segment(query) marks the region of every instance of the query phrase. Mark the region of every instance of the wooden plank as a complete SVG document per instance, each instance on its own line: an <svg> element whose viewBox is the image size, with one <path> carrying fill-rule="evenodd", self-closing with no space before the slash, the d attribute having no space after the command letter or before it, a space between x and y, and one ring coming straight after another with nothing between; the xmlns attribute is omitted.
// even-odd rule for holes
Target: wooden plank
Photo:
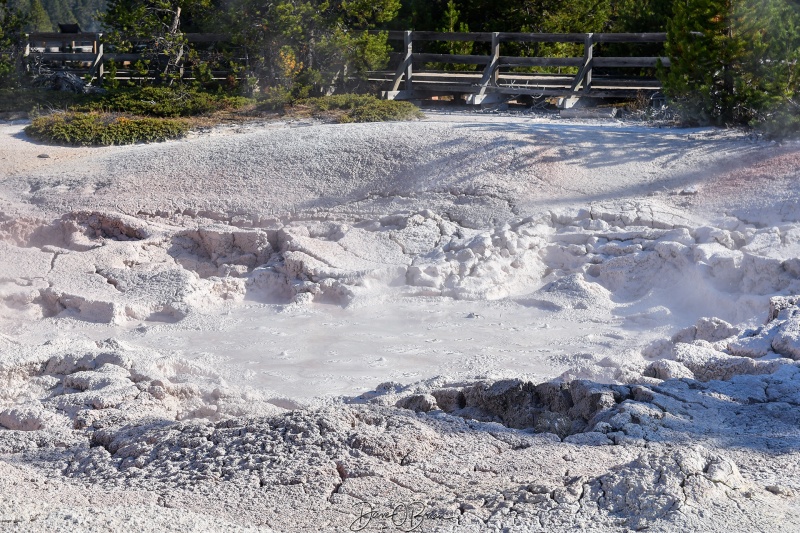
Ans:
<svg viewBox="0 0 800 533"><path fill-rule="evenodd" d="M659 80L651 79L637 78L625 79L621 78L609 79L604 79L595 77L593 88L611 89L616 88L625 89L633 87L655 89L659 89L663 86Z"/></svg>
<svg viewBox="0 0 800 533"><path fill-rule="evenodd" d="M572 42L581 43L585 41L586 33L522 33L500 32L499 37L500 41L505 42L528 42L551 43L563 43Z"/></svg>
<svg viewBox="0 0 800 533"><path fill-rule="evenodd" d="M56 32L38 32L34 33L28 34L28 38L29 42L58 42L71 41L90 42L95 40L103 34L97 33L86 33L68 34Z"/></svg>
<svg viewBox="0 0 800 533"><path fill-rule="evenodd" d="M566 97L574 95L568 84L561 86L524 87L491 87L487 88L486 94L500 94L514 96L527 95L537 97ZM478 87L464 84L444 84L415 82L413 93L419 97L424 97L422 93L437 94L475 94ZM652 93L655 89L632 87L631 88L610 90L604 89L593 89L580 95L584 97L595 98L633 98L643 91Z"/></svg>
<svg viewBox="0 0 800 533"><path fill-rule="evenodd" d="M424 62L451 63L485 65L491 61L491 56L467 55L441 54L424 53L413 53L413 61Z"/></svg>
<svg viewBox="0 0 800 533"><path fill-rule="evenodd" d="M406 32L399 30L391 30L385 32L388 40L403 40ZM384 32L380 30L369 30L368 33L374 35L376 35Z"/></svg>
<svg viewBox="0 0 800 533"><path fill-rule="evenodd" d="M420 31L413 31L412 36L413 40L422 41L446 41L450 42L454 41L469 42L492 42L492 32L470 32L466 33L450 32Z"/></svg>
<svg viewBox="0 0 800 533"><path fill-rule="evenodd" d="M497 86L504 88L523 88L546 87L562 87L569 88L574 78L568 77L570 78L553 78L531 79L500 80Z"/></svg>
<svg viewBox="0 0 800 533"><path fill-rule="evenodd" d="M467 33L453 32L415 31L413 33L413 39L421 41L453 41L476 42L491 42L491 32L469 32ZM366 33L377 35L386 32L388 40L403 40L405 32L397 30L384 31L378 30L370 30Z"/></svg>
<svg viewBox="0 0 800 533"><path fill-rule="evenodd" d="M79 53L57 52L45 52L36 55L43 61L92 61L95 59L96 55L92 53Z"/></svg>
<svg viewBox="0 0 800 533"><path fill-rule="evenodd" d="M553 73L523 73L507 72L498 74L498 80L521 80L545 78L571 80L575 77L573 75Z"/></svg>
<svg viewBox="0 0 800 533"><path fill-rule="evenodd" d="M42 32L38 33L31 33L28 37L28 42L64 42L66 40L70 42L90 42L98 40L102 37L103 33L89 33L69 34L53 32ZM231 34L215 33L185 33L184 35L188 42L218 42L231 40ZM139 42L147 42L154 39L146 36L147 38L122 36L123 39Z"/></svg>
<svg viewBox="0 0 800 533"><path fill-rule="evenodd" d="M415 72L414 76L419 78L444 77L451 79L463 79L475 81L477 84L482 77L482 71L455 71L433 70L419 70Z"/></svg>
<svg viewBox="0 0 800 533"><path fill-rule="evenodd" d="M414 84L414 89L429 87L458 87L462 90L466 89L469 92L477 92L480 87L477 82L469 80L450 79L452 80L445 79L441 80L435 79L427 79L423 80L419 79L415 79Z"/></svg>
<svg viewBox="0 0 800 533"><path fill-rule="evenodd" d="M655 43L666 42L667 37L667 33L595 33L594 38L595 42L604 43Z"/></svg>
<svg viewBox="0 0 800 533"><path fill-rule="evenodd" d="M135 61L148 59L150 58L142 54L132 53L111 53L109 54L105 54L105 58L116 61Z"/></svg>
<svg viewBox="0 0 800 533"><path fill-rule="evenodd" d="M502 87L493 89L493 91L501 94L516 95L544 96L553 97L563 97L574 96L574 94L568 87L564 88L553 88L555 87L536 89L538 88L505 88ZM636 97L640 91L653 91L650 89L631 88L626 90L601 90L593 89L585 94L581 94L582 97L597 98L629 98Z"/></svg>
<svg viewBox="0 0 800 533"><path fill-rule="evenodd" d="M495 87L488 87L485 92L501 92L505 94L513 94L514 92L537 91L544 89L558 89L565 95L575 95L570 86L572 78L561 80L540 80L527 86L501 84ZM616 94L622 91L649 90L653 91L661 88L648 83L638 83L631 79L629 84L624 86L606 86L602 82L598 82L586 94L595 93L599 91L608 94ZM423 89L431 87L442 88L477 94L479 88L476 84L426 81L416 80L414 89ZM581 91L580 96L586 96Z"/></svg>
<svg viewBox="0 0 800 533"><path fill-rule="evenodd" d="M413 76L414 84L427 82L446 83L463 83L471 85L479 85L481 80L481 73L477 71L476 76L469 77L461 76L452 76L446 73L442 73L432 72L434 73L415 71Z"/></svg>
<svg viewBox="0 0 800 533"><path fill-rule="evenodd" d="M571 34L500 32L500 40L504 42L583 42L585 34L575 33ZM636 43L651 43L666 42L667 33L653 32L655 33L595 33L595 42ZM492 33L488 32L452 33L414 31L414 39L421 40L442 40L453 41L457 40L477 42L490 42ZM392 30L387 32L389 40L402 40L405 32ZM370 30L369 34L379 34L381 30ZM465 36L460 39L459 35Z"/></svg>
<svg viewBox="0 0 800 533"><path fill-rule="evenodd" d="M585 61L583 57L560 58L540 57L524 57L500 56L498 60L501 67L581 67Z"/></svg>
<svg viewBox="0 0 800 533"><path fill-rule="evenodd" d="M499 88L494 91L498 93L511 96L520 96L524 95L538 97L567 96L571 94L569 87L560 88L552 87L543 87L541 88Z"/></svg>
<svg viewBox="0 0 800 533"><path fill-rule="evenodd" d="M541 87L545 86L570 87L575 76L544 73L535 74L517 73L500 73L498 77L498 86L508 88ZM475 88L479 87L482 74L478 72L471 73L434 71L423 71L414 73L415 84L433 83L438 84L461 84ZM637 77L630 78L598 76L595 74L593 78L593 88L608 89L629 89L633 88L642 89L661 89L661 83L658 79ZM387 83L391 81L392 72L373 72L370 76L371 80Z"/></svg>

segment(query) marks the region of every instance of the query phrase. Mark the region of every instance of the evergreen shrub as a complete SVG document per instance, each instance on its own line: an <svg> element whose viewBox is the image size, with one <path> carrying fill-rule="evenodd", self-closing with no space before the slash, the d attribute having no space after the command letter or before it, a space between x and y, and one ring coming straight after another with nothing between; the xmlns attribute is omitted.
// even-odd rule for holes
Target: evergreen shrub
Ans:
<svg viewBox="0 0 800 533"><path fill-rule="evenodd" d="M117 145L147 142L158 142L185 136L189 126L182 120L135 117L108 113L90 113L67 112L53 114L36 118L24 131L33 138L41 141L55 144L76 145Z"/></svg>

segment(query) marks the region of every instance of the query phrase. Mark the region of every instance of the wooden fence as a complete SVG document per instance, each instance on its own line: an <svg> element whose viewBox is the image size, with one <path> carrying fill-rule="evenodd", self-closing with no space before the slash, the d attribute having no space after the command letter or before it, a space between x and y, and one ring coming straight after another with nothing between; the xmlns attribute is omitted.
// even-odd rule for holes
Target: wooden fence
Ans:
<svg viewBox="0 0 800 533"><path fill-rule="evenodd" d="M103 33L31 33L28 37L25 53L28 62L38 68L65 70L81 76L89 76L92 81L102 79L106 73L106 67L109 61L113 61L117 68L116 77L125 80L143 76L134 67L135 62L153 57L140 52L120 53L108 50L108 44L104 43ZM223 34L210 34L188 33L183 35L189 44L226 42L230 41L230 36ZM230 71L216 71L211 73L215 79L224 79ZM142 47L147 46L146 42L141 44Z"/></svg>
<svg viewBox="0 0 800 533"><path fill-rule="evenodd" d="M450 33L422 31L389 31L389 41L402 41L402 52L395 55L396 68L392 70L369 72L369 79L380 86L384 97L390 99L411 99L450 94L465 94L470 104L489 103L520 95L554 97L629 98L643 91L655 92L662 88L659 80L652 76L653 69L660 63L666 67L670 64L668 58L657 56L604 57L596 52L605 44L658 45L666 41L666 33L585 33L563 34L490 32ZM134 68L136 62L149 57L140 52L120 53L108 50L101 33L32 33L25 52L31 64L68 71L96 80L104 78L107 63L113 60L117 68L116 78L131 79L144 76ZM509 43L572 43L582 47L583 55L576 57L537 57L502 54ZM484 55L460 55L415 51L414 43L451 42L488 43L489 54ZM190 44L230 42L230 36L222 34L191 34L184 34ZM471 72L427 68L431 65L476 65L484 68ZM229 71L213 71L214 79L223 79L230 75ZM570 72L530 72L536 70L566 70ZM650 68L651 76L640 74ZM631 72L622 76L621 71Z"/></svg>
<svg viewBox="0 0 800 533"><path fill-rule="evenodd" d="M462 33L449 33L422 31L389 31L389 39L403 42L400 60L395 70L370 72L370 79L382 85L384 97L390 99L416 99L438 94L467 94L467 103L476 104L505 100L512 96L619 98L633 97L642 91L656 92L662 87L655 77L640 74L643 69L655 69L659 63L666 67L670 65L668 57L639 56L625 57L603 57L596 55L597 45L605 43L626 44L665 43L666 33L585 33L565 34L484 32ZM582 45L583 55L579 57L538 57L503 55L504 43L575 43ZM488 55L466 55L414 52L414 43L425 41L490 43ZM477 72L447 71L425 68L425 64L452 65L477 65L485 67ZM531 72L532 67L559 67L575 71L570 74ZM629 75L620 75L620 70L629 70Z"/></svg>

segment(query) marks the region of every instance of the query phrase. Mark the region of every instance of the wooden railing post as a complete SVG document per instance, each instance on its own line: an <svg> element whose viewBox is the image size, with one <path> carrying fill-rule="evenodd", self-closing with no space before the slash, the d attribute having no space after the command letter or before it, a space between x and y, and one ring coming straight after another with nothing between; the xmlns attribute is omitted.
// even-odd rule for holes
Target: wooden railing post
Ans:
<svg viewBox="0 0 800 533"><path fill-rule="evenodd" d="M497 77L497 73L500 54L500 46L499 33L495 31L492 35L490 59L485 68L482 79L480 83L480 88L479 95L484 95L488 86L490 85L496 85Z"/></svg>
<svg viewBox="0 0 800 533"><path fill-rule="evenodd" d="M396 71L393 79L391 91L395 92L399 90L400 84L405 76L405 90L412 90L411 80L412 74L413 44L412 33L411 31L404 31L404 39L405 57L398 67Z"/></svg>
<svg viewBox="0 0 800 533"><path fill-rule="evenodd" d="M584 42L584 62L586 71L584 77L583 91L587 92L591 90L593 62L593 49L594 45L593 38L593 33L588 33Z"/></svg>
<svg viewBox="0 0 800 533"><path fill-rule="evenodd" d="M584 41L584 55L581 68L573 80L570 90L577 93L583 84L583 91L588 91L591 85L591 76L593 60L593 34L585 34Z"/></svg>
<svg viewBox="0 0 800 533"><path fill-rule="evenodd" d="M98 80L102 80L104 73L104 69L103 65L104 61L103 56L103 43L99 43L95 41L97 51L97 55L93 63L92 68L90 72L90 78L93 79L96 72Z"/></svg>
<svg viewBox="0 0 800 533"><path fill-rule="evenodd" d="M405 64L406 64L405 75L405 90L412 91L412 74L413 63L412 59L413 53L413 48L412 31L406 31L404 37L404 43L406 51Z"/></svg>
<svg viewBox="0 0 800 533"><path fill-rule="evenodd" d="M593 57L594 35L593 33L588 33L584 39L584 53L583 64L575 78L571 86L571 92L577 92L583 84L583 91L587 92L591 89L592 77Z"/></svg>

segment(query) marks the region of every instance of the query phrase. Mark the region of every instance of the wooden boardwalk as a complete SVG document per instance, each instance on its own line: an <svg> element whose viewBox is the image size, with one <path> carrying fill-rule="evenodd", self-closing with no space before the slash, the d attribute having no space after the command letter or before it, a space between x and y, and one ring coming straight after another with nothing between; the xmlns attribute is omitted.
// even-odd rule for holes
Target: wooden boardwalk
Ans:
<svg viewBox="0 0 800 533"><path fill-rule="evenodd" d="M403 52L394 70L370 72L369 80L381 84L383 97L390 99L414 99L440 95L466 95L467 104L477 104L497 102L520 96L539 97L592 98L632 98L643 92L654 93L661 89L661 83L655 77L640 75L643 69L655 69L659 63L669 68L669 59L661 56L601 57L595 53L602 43L629 44L662 43L666 41L666 33L597 33L575 34L513 33L449 33L418 31L389 31L389 40L403 40ZM583 55L578 57L539 57L502 55L504 43L575 43L582 45ZM489 55L462 55L414 52L414 44L432 41L455 42L490 43ZM472 72L426 69L429 64L444 65L479 65L483 69ZM570 70L569 74L534 71L539 70Z"/></svg>
<svg viewBox="0 0 800 533"><path fill-rule="evenodd" d="M401 53L394 54L392 70L370 72L368 78L380 87L383 97L390 99L415 99L441 95L466 95L467 103L476 104L499 102L516 97L562 97L568 100L579 98L631 98L643 93L654 93L661 89L661 83L652 75L658 63L669 67L669 58L648 56L604 57L597 53L608 44L628 46L628 50L635 50L636 45L654 45L663 51L666 33L587 33L564 34L487 32L453 33L418 31L389 31L388 40L401 43ZM93 81L103 79L108 61L115 61L116 77L123 80L147 77L135 68L135 63L147 56L141 53L118 53L105 49L102 33L32 33L25 52L30 64L40 68L53 68L70 71ZM512 43L523 43L527 45L565 43L582 52L580 56L572 57L503 55ZM435 42L475 43L489 52L485 55L461 55L424 52L424 48ZM228 42L231 36L221 34L184 34L189 44ZM478 66L474 71L431 68L432 64L437 67L461 65ZM231 71L214 71L211 77L224 80Z"/></svg>

